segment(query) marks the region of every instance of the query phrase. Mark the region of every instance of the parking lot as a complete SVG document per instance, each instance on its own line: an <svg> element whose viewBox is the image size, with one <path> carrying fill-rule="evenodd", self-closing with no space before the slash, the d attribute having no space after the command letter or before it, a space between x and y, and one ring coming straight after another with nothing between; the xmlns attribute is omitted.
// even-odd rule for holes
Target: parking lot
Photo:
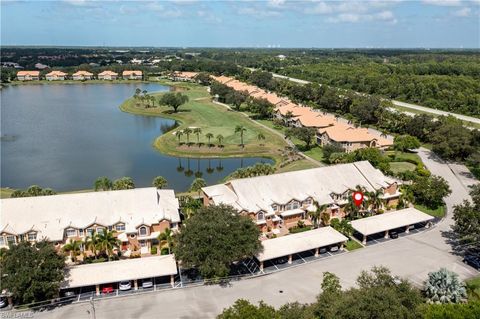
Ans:
<svg viewBox="0 0 480 319"><path fill-rule="evenodd" d="M345 252L344 250L329 251L326 249L320 249L319 254L316 258L315 255L315 251L311 250L299 253L293 254L291 264L288 263L288 257L282 257L271 260L265 261L263 271L265 273L271 273L276 271L281 270L294 266L318 260L335 255L341 254Z"/></svg>

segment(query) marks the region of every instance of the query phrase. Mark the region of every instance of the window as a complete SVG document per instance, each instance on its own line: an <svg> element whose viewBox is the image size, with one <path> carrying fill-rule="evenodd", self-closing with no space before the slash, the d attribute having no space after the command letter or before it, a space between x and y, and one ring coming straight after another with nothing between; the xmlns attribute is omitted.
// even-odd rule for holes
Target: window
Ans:
<svg viewBox="0 0 480 319"><path fill-rule="evenodd" d="M111 231L112 231L113 227L114 226L108 226L108 230Z"/></svg>
<svg viewBox="0 0 480 319"><path fill-rule="evenodd" d="M28 233L28 241L35 241L37 236L37 234L33 232L34 233Z"/></svg>
<svg viewBox="0 0 480 319"><path fill-rule="evenodd" d="M116 230L119 231L125 231L125 224L117 224L116 226Z"/></svg>
<svg viewBox="0 0 480 319"><path fill-rule="evenodd" d="M143 226L139 228L139 235L142 236L146 236L147 234L147 228L144 226Z"/></svg>
<svg viewBox="0 0 480 319"><path fill-rule="evenodd" d="M97 235L99 233L103 233L105 230L105 228L101 227L97 227L96 229Z"/></svg>
<svg viewBox="0 0 480 319"><path fill-rule="evenodd" d="M278 207L279 208L277 204L274 204L271 206L274 211L278 211Z"/></svg>
<svg viewBox="0 0 480 319"><path fill-rule="evenodd" d="M8 244L15 243L15 236L11 235L8 235L7 237L6 235L7 241Z"/></svg>
<svg viewBox="0 0 480 319"><path fill-rule="evenodd" d="M0 246L6 245L5 244L5 240L3 236L0 236Z"/></svg>
<svg viewBox="0 0 480 319"><path fill-rule="evenodd" d="M24 236L24 234L20 234L19 237L19 241L24 241L25 234Z"/></svg>
<svg viewBox="0 0 480 319"><path fill-rule="evenodd" d="M67 237L72 237L76 236L77 233L75 229L71 228L70 228L66 230L66 233Z"/></svg>
<svg viewBox="0 0 480 319"><path fill-rule="evenodd" d="M295 209L299 208L299 202L295 201L293 201L292 204L293 209Z"/></svg>
<svg viewBox="0 0 480 319"><path fill-rule="evenodd" d="M79 229L79 236L84 236L84 230L83 229Z"/></svg>
<svg viewBox="0 0 480 319"><path fill-rule="evenodd" d="M88 228L86 231L87 236L92 236L93 234L93 229L92 228Z"/></svg>
<svg viewBox="0 0 480 319"><path fill-rule="evenodd" d="M265 212L262 211L258 212L257 217L258 220L260 221L265 219L264 213Z"/></svg>

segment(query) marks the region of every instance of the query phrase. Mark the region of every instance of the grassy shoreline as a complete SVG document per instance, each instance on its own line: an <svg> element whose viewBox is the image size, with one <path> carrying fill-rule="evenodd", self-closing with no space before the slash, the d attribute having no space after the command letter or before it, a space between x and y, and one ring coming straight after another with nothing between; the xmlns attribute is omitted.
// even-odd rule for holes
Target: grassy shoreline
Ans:
<svg viewBox="0 0 480 319"><path fill-rule="evenodd" d="M171 109L165 106L158 106L154 108L146 108L136 105L136 101L132 98L127 99L120 106L121 111L133 114L149 116L156 116L174 120L178 123L174 129L161 135L154 140L153 147L165 155L195 158L224 158L257 157L273 159L277 166L282 161L281 152L287 144L283 139L262 127L252 120L245 117L238 113L211 102L211 98L205 87L196 84L171 82L166 80L161 80L154 83L171 86L176 90L182 90L189 98L189 102L179 108L179 112L173 113ZM189 127L200 127L203 132L199 135L200 147L198 144L187 146L185 135L182 139L183 144L179 145L178 138L172 133ZM210 144L217 144L215 137L219 134L224 135L223 147L212 146L208 147L208 141L204 134L211 132L214 136ZM240 146L240 136L234 132L236 125L242 125L247 129L244 134L244 147ZM189 142L197 142L197 136L192 133L189 138ZM257 137L261 132L265 137L265 141L258 141ZM164 92L153 92L153 96L160 97Z"/></svg>

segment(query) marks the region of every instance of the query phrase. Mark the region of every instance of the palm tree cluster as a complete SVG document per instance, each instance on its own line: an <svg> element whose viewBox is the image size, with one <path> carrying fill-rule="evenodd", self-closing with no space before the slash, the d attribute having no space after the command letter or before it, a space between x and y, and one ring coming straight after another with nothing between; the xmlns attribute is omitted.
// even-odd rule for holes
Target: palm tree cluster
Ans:
<svg viewBox="0 0 480 319"><path fill-rule="evenodd" d="M179 145L183 144L182 139L183 136L187 137L186 138L186 145L190 145L194 143L190 143L190 135L192 134L196 134L197 144L199 146L203 145L200 141L200 137L202 132L202 129L198 127L192 129L188 127L184 129L176 131L175 134L178 140ZM214 144L210 141L215 137L218 142L217 145L219 147L223 147L223 143L224 137L220 134L219 133L216 137L210 132L206 132L205 136L208 141L208 147L212 147Z"/></svg>
<svg viewBox="0 0 480 319"><path fill-rule="evenodd" d="M264 163L258 163L253 166L238 169L231 174L230 177L234 179L246 178L258 176L269 175L275 173L275 169L272 165Z"/></svg>
<svg viewBox="0 0 480 319"><path fill-rule="evenodd" d="M174 245L174 238L175 240L174 233L169 229L171 228L166 228L164 232L160 233L157 238L159 242L159 247L160 253L163 248L167 248L168 250L168 254L171 254L171 251Z"/></svg>
<svg viewBox="0 0 480 319"><path fill-rule="evenodd" d="M124 177L117 179L116 180L112 182L108 177L103 176L103 177L96 178L98 179L94 182L94 190L96 191L103 190L101 191L114 190L119 190L134 189L135 185L133 179L130 177Z"/></svg>
<svg viewBox="0 0 480 319"><path fill-rule="evenodd" d="M140 88L136 88L133 98L138 101L137 104L138 105L140 103L146 108L155 107L155 102L156 100L154 96L150 95L149 95L147 90L143 90L143 92Z"/></svg>
<svg viewBox="0 0 480 319"><path fill-rule="evenodd" d="M309 211L308 214L310 218L314 225L314 228L318 228L319 224L320 220L324 226L325 226L329 225L330 221L330 216L326 211L328 207L328 205L321 205L316 201L314 201L313 204L315 208L315 210L313 211Z"/></svg>
<svg viewBox="0 0 480 319"><path fill-rule="evenodd" d="M86 237L84 241L71 239L68 243L63 246L63 251L69 253L72 260L74 263L79 255L84 255L85 251L90 251L93 255L96 260L99 255L106 255L109 261L113 254L113 250L120 248L121 243L115 236L115 232L105 230L98 233L97 234L94 230L91 235Z"/></svg>

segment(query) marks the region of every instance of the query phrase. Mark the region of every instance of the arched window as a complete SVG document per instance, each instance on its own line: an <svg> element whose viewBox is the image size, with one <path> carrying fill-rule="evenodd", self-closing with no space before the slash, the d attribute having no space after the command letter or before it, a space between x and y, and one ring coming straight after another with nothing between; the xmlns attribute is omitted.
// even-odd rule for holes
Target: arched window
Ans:
<svg viewBox="0 0 480 319"><path fill-rule="evenodd" d="M265 218L264 212L263 211L259 211L261 212L258 212L257 217L258 220L264 220Z"/></svg>
<svg viewBox="0 0 480 319"><path fill-rule="evenodd" d="M146 236L147 234L147 228L144 226L143 226L139 228L139 235L142 236Z"/></svg>

